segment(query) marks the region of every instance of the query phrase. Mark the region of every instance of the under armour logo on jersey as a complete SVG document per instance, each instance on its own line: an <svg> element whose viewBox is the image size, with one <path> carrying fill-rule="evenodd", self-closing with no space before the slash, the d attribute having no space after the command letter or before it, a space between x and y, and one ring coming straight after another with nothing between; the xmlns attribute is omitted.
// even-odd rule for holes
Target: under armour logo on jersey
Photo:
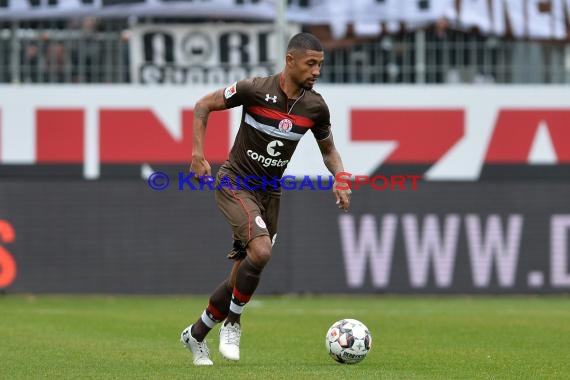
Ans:
<svg viewBox="0 0 570 380"><path fill-rule="evenodd" d="M272 103L276 103L277 101L277 97L276 95L272 96L271 96L268 94L266 94L265 101L267 102L272 101Z"/></svg>

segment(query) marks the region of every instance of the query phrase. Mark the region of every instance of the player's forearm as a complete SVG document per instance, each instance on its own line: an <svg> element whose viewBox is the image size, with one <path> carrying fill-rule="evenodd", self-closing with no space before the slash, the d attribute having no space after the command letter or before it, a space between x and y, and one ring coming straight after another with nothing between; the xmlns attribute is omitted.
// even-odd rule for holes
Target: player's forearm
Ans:
<svg viewBox="0 0 570 380"><path fill-rule="evenodd" d="M339 173L344 171L342 160L339 153L336 149L332 149L331 151L323 155L323 160L325 165L334 177Z"/></svg>
<svg viewBox="0 0 570 380"><path fill-rule="evenodd" d="M194 109L193 132L193 138L192 157L204 157L204 146L205 132L210 111L208 107L199 101L196 105Z"/></svg>
<svg viewBox="0 0 570 380"><path fill-rule="evenodd" d="M223 89L220 89L205 96L197 102L194 108L193 135L193 145L192 156L198 158L204 158L204 143L208 119L210 112L215 111L222 110L226 108L223 97Z"/></svg>

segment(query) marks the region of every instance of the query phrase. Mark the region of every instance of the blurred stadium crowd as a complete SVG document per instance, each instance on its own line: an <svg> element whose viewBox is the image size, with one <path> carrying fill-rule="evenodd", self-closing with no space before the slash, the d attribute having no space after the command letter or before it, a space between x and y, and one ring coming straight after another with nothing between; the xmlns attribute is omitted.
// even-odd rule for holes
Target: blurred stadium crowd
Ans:
<svg viewBox="0 0 570 380"><path fill-rule="evenodd" d="M301 25L302 29L316 34L324 42L327 60L321 82L330 83L517 83L570 83L570 48L565 40L535 40L485 35L476 29L460 30L444 19L420 29L385 32L363 37L350 25L342 37L336 37L329 25ZM129 45L131 41L129 30L135 25L172 23L193 24L209 20L160 19L145 17L103 19L84 17L80 19L0 21L0 83L133 83L130 65Z"/></svg>

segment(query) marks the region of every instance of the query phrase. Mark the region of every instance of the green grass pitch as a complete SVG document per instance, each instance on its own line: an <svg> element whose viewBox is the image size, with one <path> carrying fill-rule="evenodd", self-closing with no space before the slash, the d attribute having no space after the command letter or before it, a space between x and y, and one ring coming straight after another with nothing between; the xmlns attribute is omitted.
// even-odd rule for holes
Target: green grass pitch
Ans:
<svg viewBox="0 0 570 380"><path fill-rule="evenodd" d="M179 342L179 333L200 314L208 296L179 297L173 296L8 296L0 296L0 379L343 379L570 379L570 299L565 296L531 297L337 296L256 296L245 309L240 362L227 362L217 351L217 328L208 336L214 367L193 367L190 354ZM373 346L367 358L356 366L335 363L325 352L324 336L331 323L342 318L355 318L364 322L372 332Z"/></svg>

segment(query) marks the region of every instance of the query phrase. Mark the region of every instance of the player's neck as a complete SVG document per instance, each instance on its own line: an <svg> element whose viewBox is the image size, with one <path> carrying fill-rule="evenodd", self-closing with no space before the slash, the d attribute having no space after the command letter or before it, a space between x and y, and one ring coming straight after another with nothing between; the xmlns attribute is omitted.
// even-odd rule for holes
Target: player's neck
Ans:
<svg viewBox="0 0 570 380"><path fill-rule="evenodd" d="M291 79L283 71L279 77L279 83L282 91L286 94L289 99L295 99L299 97L302 93L303 89L291 81Z"/></svg>

